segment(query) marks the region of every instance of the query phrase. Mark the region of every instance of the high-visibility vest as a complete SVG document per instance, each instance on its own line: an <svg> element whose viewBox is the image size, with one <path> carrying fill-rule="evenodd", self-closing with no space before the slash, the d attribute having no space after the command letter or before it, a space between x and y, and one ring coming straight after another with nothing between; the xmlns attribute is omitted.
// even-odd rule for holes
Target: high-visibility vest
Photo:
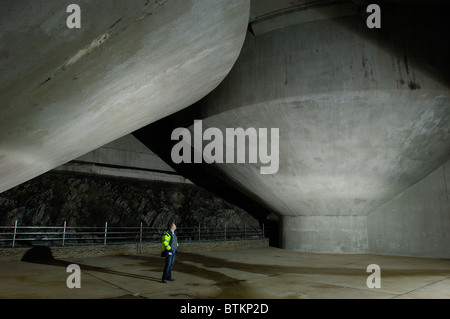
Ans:
<svg viewBox="0 0 450 319"><path fill-rule="evenodd" d="M164 251L166 250L169 251L173 248L171 247L172 241L172 236L171 236L169 231L166 231L163 236L162 239L161 250ZM179 247L179 244L177 240L177 247Z"/></svg>

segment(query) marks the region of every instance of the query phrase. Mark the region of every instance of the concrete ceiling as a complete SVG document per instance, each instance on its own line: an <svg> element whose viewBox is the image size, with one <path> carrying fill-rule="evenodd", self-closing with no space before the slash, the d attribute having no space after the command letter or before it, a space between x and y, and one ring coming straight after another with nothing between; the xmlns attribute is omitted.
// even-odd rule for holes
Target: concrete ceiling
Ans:
<svg viewBox="0 0 450 319"><path fill-rule="evenodd" d="M76 1L81 10L81 29L69 29L65 22L71 13L65 12L72 1L51 0L41 1L29 0L23 1L7 0L0 3L0 192L4 191L159 119L194 103L215 88L228 73L239 54L248 25L250 2L241 0L176 0Z"/></svg>

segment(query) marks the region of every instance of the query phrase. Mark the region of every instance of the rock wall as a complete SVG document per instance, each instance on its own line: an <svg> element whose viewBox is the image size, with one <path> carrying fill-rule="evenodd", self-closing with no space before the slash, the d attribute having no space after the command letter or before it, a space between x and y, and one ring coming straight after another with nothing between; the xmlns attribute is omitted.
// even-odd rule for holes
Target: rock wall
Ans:
<svg viewBox="0 0 450 319"><path fill-rule="evenodd" d="M259 222L248 213L205 190L194 185L162 182L158 181L146 181L73 173L52 171L0 194L0 225L5 226L13 225L16 219L19 225L46 226L60 226L66 221L68 226L103 226L107 221L109 226L139 226L142 221L144 226L157 227L164 227L170 219L175 219L179 226L187 227L200 225L213 227L218 226L234 227L246 225L248 229L260 229Z"/></svg>

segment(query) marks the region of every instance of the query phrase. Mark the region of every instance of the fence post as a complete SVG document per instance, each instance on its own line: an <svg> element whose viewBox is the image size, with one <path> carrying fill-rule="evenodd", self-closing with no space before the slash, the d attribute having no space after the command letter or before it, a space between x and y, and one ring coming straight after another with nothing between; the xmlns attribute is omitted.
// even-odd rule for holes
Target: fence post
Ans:
<svg viewBox="0 0 450 319"><path fill-rule="evenodd" d="M201 237L200 224L199 222L199 242L201 239L200 240Z"/></svg>
<svg viewBox="0 0 450 319"><path fill-rule="evenodd" d="M105 222L105 230L104 241L104 245L106 245L107 237L107 224L109 223Z"/></svg>
<svg viewBox="0 0 450 319"><path fill-rule="evenodd" d="M141 221L140 226L140 249L139 254L142 254L142 241L143 233L142 235L143 229L142 230L143 225Z"/></svg>
<svg viewBox="0 0 450 319"><path fill-rule="evenodd" d="M15 246L15 242L16 236L17 226L18 220L15 220L15 225L14 230L13 241L12 248L16 247Z"/></svg>
<svg viewBox="0 0 450 319"><path fill-rule="evenodd" d="M224 233L225 237L224 239L226 242L226 225L225 223L224 228L225 228Z"/></svg>
<svg viewBox="0 0 450 319"><path fill-rule="evenodd" d="M64 221L63 237L62 246L65 246L65 242L66 230L66 221Z"/></svg>
<svg viewBox="0 0 450 319"><path fill-rule="evenodd" d="M262 229L262 238L265 238L265 234L264 223L261 225L263 226Z"/></svg>

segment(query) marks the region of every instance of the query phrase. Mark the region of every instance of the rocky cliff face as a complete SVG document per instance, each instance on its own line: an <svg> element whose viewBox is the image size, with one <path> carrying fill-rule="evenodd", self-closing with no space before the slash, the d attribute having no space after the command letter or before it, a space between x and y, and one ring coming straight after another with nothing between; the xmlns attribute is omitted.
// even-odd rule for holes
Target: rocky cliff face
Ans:
<svg viewBox="0 0 450 319"><path fill-rule="evenodd" d="M20 225L45 226L60 226L66 221L68 226L103 226L107 221L110 226L139 226L142 221L144 226L159 227L165 227L169 219L175 219L179 226L188 227L200 225L211 227L234 227L246 225L249 229L261 229L258 221L249 214L241 209L197 186L188 184L179 184L155 181L145 181L90 175L52 171L0 194L0 225L13 225L16 219Z"/></svg>

